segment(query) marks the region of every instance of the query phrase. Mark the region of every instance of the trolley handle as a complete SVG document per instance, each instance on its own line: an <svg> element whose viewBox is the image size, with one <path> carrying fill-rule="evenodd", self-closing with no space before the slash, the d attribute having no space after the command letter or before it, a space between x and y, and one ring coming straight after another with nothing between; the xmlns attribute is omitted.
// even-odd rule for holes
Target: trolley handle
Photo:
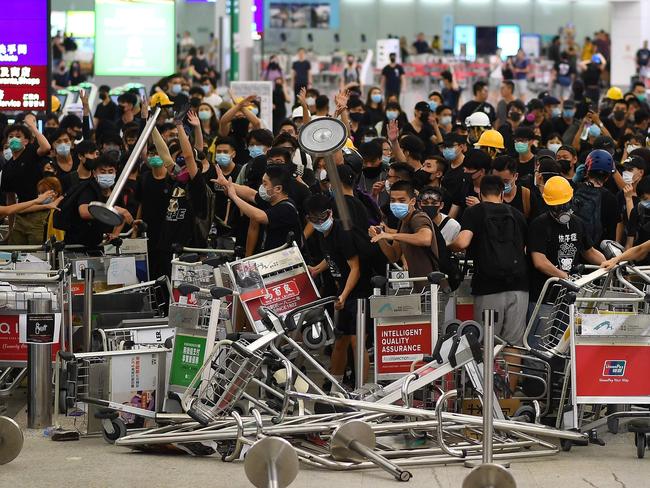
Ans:
<svg viewBox="0 0 650 488"><path fill-rule="evenodd" d="M180 294L184 296L187 296L193 293L201 293L208 294L214 299L220 299L230 295L234 292L231 289L214 285L209 288L202 288L198 286L191 283L184 282L180 284L177 288Z"/></svg>
<svg viewBox="0 0 650 488"><path fill-rule="evenodd" d="M338 299L334 296L330 296L328 297L322 298L308 304L300 306L291 311L287 313L284 319L284 326L289 330L294 330L298 325L295 320L304 312L308 310L314 309L325 306L331 303L333 303Z"/></svg>

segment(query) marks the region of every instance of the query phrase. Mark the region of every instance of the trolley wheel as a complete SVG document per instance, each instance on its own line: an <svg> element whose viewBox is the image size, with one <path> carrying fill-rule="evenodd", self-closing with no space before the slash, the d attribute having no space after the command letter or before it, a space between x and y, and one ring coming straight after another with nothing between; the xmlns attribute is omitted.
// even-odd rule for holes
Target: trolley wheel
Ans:
<svg viewBox="0 0 650 488"><path fill-rule="evenodd" d="M618 434L619 430L619 419L611 417L607 419L607 426L608 432L609 432L613 434Z"/></svg>
<svg viewBox="0 0 650 488"><path fill-rule="evenodd" d="M68 409L66 402L67 402L67 390L61 389L60 389L58 393L59 397L59 413L62 414L66 414Z"/></svg>
<svg viewBox="0 0 650 488"><path fill-rule="evenodd" d="M560 446L562 451L567 452L571 451L572 447L573 447L573 443L571 440L561 439L560 442Z"/></svg>
<svg viewBox="0 0 650 488"><path fill-rule="evenodd" d="M635 435L635 442L637 449L637 457L640 459L644 458L645 454L646 446L646 436L645 434L641 432L637 432Z"/></svg>
<svg viewBox="0 0 650 488"><path fill-rule="evenodd" d="M535 423L535 410L533 406L529 405L524 405L515 410L514 417L521 418L520 421L531 423Z"/></svg>
<svg viewBox="0 0 650 488"><path fill-rule="evenodd" d="M456 334L458 330L461 325L461 321L457 320L458 319L455 319L445 322L443 326L444 330L444 335L451 335Z"/></svg>
<svg viewBox="0 0 650 488"><path fill-rule="evenodd" d="M110 420L113 429L112 433L107 432L105 428L102 431L103 436L106 441L110 444L114 444L116 440L122 437L126 436L127 428L123 420L119 418Z"/></svg>
<svg viewBox="0 0 650 488"><path fill-rule="evenodd" d="M478 342L482 344L483 338L483 329L482 325L477 322L472 320L468 320L461 323L459 327L457 332L459 336L468 335L474 335Z"/></svg>
<svg viewBox="0 0 650 488"><path fill-rule="evenodd" d="M317 350L324 346L326 341L326 337L325 332L323 328L325 324L321 324L321 329L320 334L314 337L312 332L313 328L310 324L302 330L302 336L303 342L309 349L313 350Z"/></svg>

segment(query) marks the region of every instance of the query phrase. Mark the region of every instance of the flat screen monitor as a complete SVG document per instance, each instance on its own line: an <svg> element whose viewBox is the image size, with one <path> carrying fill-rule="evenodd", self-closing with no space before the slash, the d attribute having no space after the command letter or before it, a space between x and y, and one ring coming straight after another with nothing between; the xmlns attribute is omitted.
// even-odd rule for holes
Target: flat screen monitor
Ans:
<svg viewBox="0 0 650 488"><path fill-rule="evenodd" d="M476 57L476 25L454 25L454 56L469 60L474 60Z"/></svg>
<svg viewBox="0 0 650 488"><path fill-rule="evenodd" d="M495 54L497 47L497 27L485 26L476 26L476 54L480 56L485 56Z"/></svg>

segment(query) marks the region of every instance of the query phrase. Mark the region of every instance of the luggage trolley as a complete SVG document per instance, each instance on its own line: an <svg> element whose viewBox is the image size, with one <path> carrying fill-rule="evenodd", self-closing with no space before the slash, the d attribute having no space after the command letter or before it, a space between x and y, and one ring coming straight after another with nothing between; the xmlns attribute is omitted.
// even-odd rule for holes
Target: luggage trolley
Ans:
<svg viewBox="0 0 650 488"><path fill-rule="evenodd" d="M27 371L28 352L27 344L20 343L19 319L28 312L28 302L32 299L49 299L52 304L52 312L60 317L64 309L65 291L68 284L68 275L64 270L39 272L20 270L0 270L0 397L8 396L20 383L25 376ZM60 326L60 334L52 348L52 361L55 361L57 351L66 344L69 339L66 334L65 327Z"/></svg>

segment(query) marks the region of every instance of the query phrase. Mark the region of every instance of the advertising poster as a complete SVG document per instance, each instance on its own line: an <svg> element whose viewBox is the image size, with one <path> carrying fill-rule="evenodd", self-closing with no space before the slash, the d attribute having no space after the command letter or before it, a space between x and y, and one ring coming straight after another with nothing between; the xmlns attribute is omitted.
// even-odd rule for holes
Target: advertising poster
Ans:
<svg viewBox="0 0 650 488"><path fill-rule="evenodd" d="M0 18L0 111L46 111L49 107L48 93L49 83L49 0L3 0Z"/></svg>
<svg viewBox="0 0 650 488"><path fill-rule="evenodd" d="M20 328L19 323L20 315L0 315L0 363L9 363L18 366L26 366L28 353L28 344L20 342ZM57 353L59 349L59 344L52 344L52 360L55 361Z"/></svg>
<svg viewBox="0 0 650 488"><path fill-rule="evenodd" d="M424 355L430 355L433 350L431 322L411 323L399 322L390 324L381 323L376 325L376 358L377 364L376 369L378 375L394 375L399 376L409 373L413 362L422 360Z"/></svg>

